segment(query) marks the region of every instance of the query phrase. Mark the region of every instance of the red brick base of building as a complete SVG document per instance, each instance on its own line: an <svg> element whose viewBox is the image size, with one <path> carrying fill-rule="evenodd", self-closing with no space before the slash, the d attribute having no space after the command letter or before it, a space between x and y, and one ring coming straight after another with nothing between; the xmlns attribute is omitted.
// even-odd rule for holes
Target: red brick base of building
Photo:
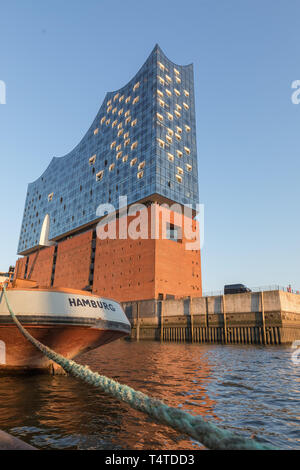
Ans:
<svg viewBox="0 0 300 470"><path fill-rule="evenodd" d="M129 239L123 239L118 236L114 238L100 239L97 235L96 225L89 228L83 233L73 234L49 247L42 247L25 257L18 259L15 271L15 276L22 279L27 278L37 281L40 287L65 287L77 289L87 289L100 296L109 297L121 302L172 297L200 297L202 292L200 248L191 249L191 240L186 237L184 227L189 223L195 233L199 233L199 227L197 222L157 205L155 207L155 217L158 222L156 235L153 239L152 217L151 206L147 208L148 225L146 234L140 234L145 238ZM167 239L163 236L166 219L173 226L179 227L181 236L176 241ZM123 219L118 217L114 222L117 235ZM127 220L128 225L137 217L129 216Z"/></svg>

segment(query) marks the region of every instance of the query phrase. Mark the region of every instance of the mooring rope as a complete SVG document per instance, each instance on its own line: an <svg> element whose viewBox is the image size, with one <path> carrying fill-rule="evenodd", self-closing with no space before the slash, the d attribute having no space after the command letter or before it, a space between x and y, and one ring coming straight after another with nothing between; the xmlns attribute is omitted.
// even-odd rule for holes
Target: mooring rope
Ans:
<svg viewBox="0 0 300 470"><path fill-rule="evenodd" d="M160 400L152 398L141 392L137 391L130 387L119 383L111 379L93 372L86 366L80 365L74 361L66 358L41 343L29 334L16 317L10 305L7 297L5 285L3 285L3 292L7 307L13 320L23 335L47 357L62 367L65 371L82 380L94 386L99 388L106 393L128 404L133 408L147 414L152 418L162 424L167 425L180 432L186 434L204 445L207 449L220 450L276 450L271 445L258 442L255 440L240 436L232 432L218 427L214 424L206 421L200 416L194 416L185 411L167 405Z"/></svg>

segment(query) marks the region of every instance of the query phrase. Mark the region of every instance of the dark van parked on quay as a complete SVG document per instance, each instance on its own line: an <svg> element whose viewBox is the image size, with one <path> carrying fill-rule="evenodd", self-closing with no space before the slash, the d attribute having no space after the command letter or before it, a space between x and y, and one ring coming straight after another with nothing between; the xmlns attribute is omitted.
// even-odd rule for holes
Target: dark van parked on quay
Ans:
<svg viewBox="0 0 300 470"><path fill-rule="evenodd" d="M251 289L247 288L245 285L241 284L233 284L231 285L225 285L224 288L224 294L236 294L240 293L251 292Z"/></svg>

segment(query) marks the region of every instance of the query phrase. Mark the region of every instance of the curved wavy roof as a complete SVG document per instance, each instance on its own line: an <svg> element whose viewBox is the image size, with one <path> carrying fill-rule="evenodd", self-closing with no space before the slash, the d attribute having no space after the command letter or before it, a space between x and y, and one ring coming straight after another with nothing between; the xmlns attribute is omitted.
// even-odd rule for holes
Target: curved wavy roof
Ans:
<svg viewBox="0 0 300 470"><path fill-rule="evenodd" d="M181 112L176 124L182 127L187 126L193 131L189 134L182 133L182 150L188 146L191 155L185 154L186 165L194 169L197 177L197 162L191 163L196 157L195 126L193 84L193 64L179 65L169 60L157 44L146 61L128 83L116 90L107 92L103 101L90 127L77 145L68 153L61 157L54 157L41 176L28 185L27 195L22 225L18 252L23 253L36 247L39 241L42 224L47 213L51 219L49 238L53 240L95 221L97 205L105 201L116 204L120 192L128 194L128 204L154 193L159 193L175 201L183 203L194 203L198 197L198 192L193 181L193 172L189 172L180 187L175 186L172 191L172 181L167 182L164 169L162 177L158 182L159 174L156 167L160 167L159 157L161 150L157 148L157 140L163 131L156 122L158 77L161 72L159 64L169 71L170 79L175 82L180 74L180 84L175 86L190 89L190 102L188 111ZM174 94L167 105L171 111L175 106L182 106L182 98L178 98ZM137 169L143 163L143 180L137 179ZM97 184L96 175L103 171L103 178L101 184ZM136 160L136 166L127 164L125 152L129 160ZM124 137L127 133L131 145L126 148ZM119 147L123 149L118 153L123 152L121 161L116 151ZM95 162L89 166L90 157L95 157ZM129 113L131 122L124 117ZM133 120L137 122L136 126L132 126ZM117 119L118 125L113 125ZM131 147L135 142L137 147ZM111 147L114 141L115 148Z"/></svg>

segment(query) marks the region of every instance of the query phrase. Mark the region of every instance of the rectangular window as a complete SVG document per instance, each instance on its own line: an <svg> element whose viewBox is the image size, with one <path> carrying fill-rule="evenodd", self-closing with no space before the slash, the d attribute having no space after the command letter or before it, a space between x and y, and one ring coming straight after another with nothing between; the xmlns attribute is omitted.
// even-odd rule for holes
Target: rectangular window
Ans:
<svg viewBox="0 0 300 470"><path fill-rule="evenodd" d="M96 174L96 181L99 181L103 178L104 170L101 171Z"/></svg>
<svg viewBox="0 0 300 470"><path fill-rule="evenodd" d="M175 225L170 223L167 223L166 230L166 238L169 240L177 242L181 242L182 240L182 231L181 227Z"/></svg>
<svg viewBox="0 0 300 470"><path fill-rule="evenodd" d="M96 154L94 155L90 158L89 159L89 165L92 166L95 164L96 158Z"/></svg>
<svg viewBox="0 0 300 470"><path fill-rule="evenodd" d="M161 148L165 148L165 142L161 139L158 138L157 140L159 145Z"/></svg>

